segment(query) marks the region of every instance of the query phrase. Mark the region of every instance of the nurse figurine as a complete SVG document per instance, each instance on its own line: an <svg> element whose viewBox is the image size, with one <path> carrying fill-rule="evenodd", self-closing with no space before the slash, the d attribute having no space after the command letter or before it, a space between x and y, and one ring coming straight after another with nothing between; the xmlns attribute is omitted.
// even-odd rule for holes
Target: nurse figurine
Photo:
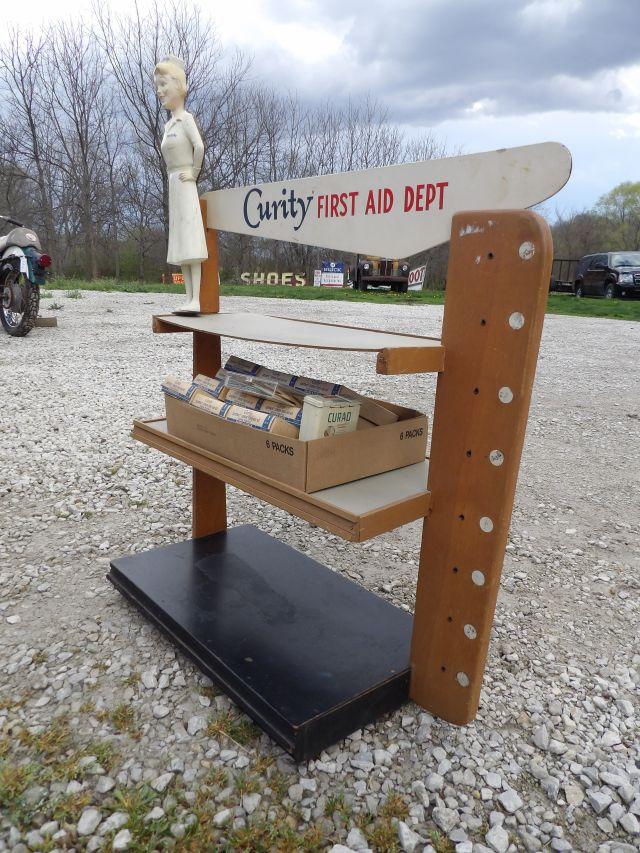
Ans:
<svg viewBox="0 0 640 853"><path fill-rule="evenodd" d="M158 97L163 107L171 112L171 117L165 126L161 147L161 152L167 167L169 186L169 234L167 264L181 266L186 290L187 303L172 312L178 314L198 314L200 309L201 264L208 256L196 182L204 158L204 146L193 116L184 107L187 90L184 62L173 56L166 56L154 68L154 81Z"/></svg>

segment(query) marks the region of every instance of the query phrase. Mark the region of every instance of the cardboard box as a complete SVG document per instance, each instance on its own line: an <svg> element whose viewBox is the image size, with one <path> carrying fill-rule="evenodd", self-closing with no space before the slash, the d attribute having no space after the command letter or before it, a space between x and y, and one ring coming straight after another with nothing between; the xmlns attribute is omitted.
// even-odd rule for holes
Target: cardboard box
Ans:
<svg viewBox="0 0 640 853"><path fill-rule="evenodd" d="M205 412L171 396L165 395L168 433L275 480L306 492L312 492L419 462L425 458L428 427L428 418L420 412L386 403L398 416L398 420L391 424L305 442L294 438L275 436L242 424L233 423Z"/></svg>

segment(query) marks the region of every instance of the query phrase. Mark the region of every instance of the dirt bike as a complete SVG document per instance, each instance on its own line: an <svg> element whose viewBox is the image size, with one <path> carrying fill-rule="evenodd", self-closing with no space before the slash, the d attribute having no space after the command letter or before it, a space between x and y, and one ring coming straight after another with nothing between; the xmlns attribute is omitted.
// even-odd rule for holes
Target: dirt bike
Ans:
<svg viewBox="0 0 640 853"><path fill-rule="evenodd" d="M7 216L0 215L0 219L15 227L7 234L0 237L0 320L6 332L13 336L25 336L34 326L38 312L40 296L39 286L45 283L46 271L51 265L51 256L42 252L39 240L35 232L19 222Z"/></svg>

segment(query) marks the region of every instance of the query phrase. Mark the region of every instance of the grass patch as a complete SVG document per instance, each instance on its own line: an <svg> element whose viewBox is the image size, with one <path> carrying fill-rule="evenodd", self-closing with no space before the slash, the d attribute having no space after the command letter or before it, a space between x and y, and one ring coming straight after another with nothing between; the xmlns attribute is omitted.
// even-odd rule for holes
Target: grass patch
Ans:
<svg viewBox="0 0 640 853"><path fill-rule="evenodd" d="M121 703L109 711L105 710L100 712L94 716L101 721L109 721L117 733L127 733L136 740L140 735L140 729L133 708L125 703Z"/></svg>
<svg viewBox="0 0 640 853"><path fill-rule="evenodd" d="M66 717L56 717L50 725L41 732L32 734L24 730L19 733L18 738L22 745L37 753L41 761L46 764L59 761L60 757L68 751L71 745L71 731Z"/></svg>
<svg viewBox="0 0 640 853"><path fill-rule="evenodd" d="M86 789L77 793L64 796L55 802L52 813L51 818L57 821L61 824L68 823L77 823L83 810L91 803L92 793Z"/></svg>
<svg viewBox="0 0 640 853"><path fill-rule="evenodd" d="M118 752L114 745L109 741L90 742L83 751L88 755L95 755L98 763L108 772L113 771L117 765L120 757Z"/></svg>
<svg viewBox="0 0 640 853"><path fill-rule="evenodd" d="M374 289L365 292L355 291L350 288L333 288L244 285L233 283L221 284L221 295L281 299L386 303L412 305L440 305L444 303L445 293L437 290L411 291L406 294L400 294ZM547 313L571 316L594 317L640 321L640 300L624 299L609 300L593 298L577 299L570 294L553 293L548 296ZM133 293L184 294L183 285L163 284L156 282L124 282L107 279L91 281L62 279L58 283L54 280L41 288L41 294L47 298L52 290L66 289L67 298L81 298L82 291ZM48 306L54 310L62 308L56 302Z"/></svg>
<svg viewBox="0 0 640 853"><path fill-rule="evenodd" d="M279 771L277 771L269 778L268 783L269 786L274 793L275 798L278 802L282 801L287 794L288 790L292 783L292 778L285 775Z"/></svg>
<svg viewBox="0 0 640 853"><path fill-rule="evenodd" d="M378 853L396 853L400 850L397 829L389 818L377 821L365 830L366 836L370 846Z"/></svg>
<svg viewBox="0 0 640 853"><path fill-rule="evenodd" d="M64 307L63 305L56 302L51 302L53 303L49 306L50 310L60 310Z"/></svg>
<svg viewBox="0 0 640 853"><path fill-rule="evenodd" d="M222 844L214 849L230 853L234 851L251 851L251 853L270 853L274 851L281 853L296 853L300 851L311 853L325 849L326 845L320 828L313 826L299 834L294 820L281 816L272 821L262 819L250 822L247 826L234 831L229 836L227 844Z"/></svg>
<svg viewBox="0 0 640 853"><path fill-rule="evenodd" d="M252 769L254 773L262 776L267 775L267 771L271 768L274 763L274 758L270 755L265 755L259 754L255 760Z"/></svg>
<svg viewBox="0 0 640 853"><path fill-rule="evenodd" d="M206 735L213 738L226 737L233 741L238 745L245 746L256 740L260 735L260 729L253 723L247 719L236 716L230 711L220 713L217 717L211 718L206 731Z"/></svg>
<svg viewBox="0 0 640 853"><path fill-rule="evenodd" d="M149 785L144 784L135 788L117 789L114 793L114 799L117 805L117 811L123 811L129 814L127 828L131 831L133 842L129 850L138 853L155 850L165 849L164 839L170 836L169 828L174 819L170 811L158 820L145 822L144 818L153 807L158 795ZM110 845L104 849L111 849Z"/></svg>
<svg viewBox="0 0 640 853"><path fill-rule="evenodd" d="M1 813L15 825L22 826L29 824L35 807L28 807L23 800L23 795L30 785L36 781L39 768L33 764L15 765L5 760L0 760L0 797Z"/></svg>
<svg viewBox="0 0 640 853"><path fill-rule="evenodd" d="M454 853L455 849L454 843L449 839L442 835L437 830L430 830L429 835L430 841L437 853Z"/></svg>
<svg viewBox="0 0 640 853"><path fill-rule="evenodd" d="M332 818L337 814L341 820L346 823L349 819L351 812L351 807L346 803L344 792L341 791L334 794L329 795L326 800L324 812L326 817Z"/></svg>
<svg viewBox="0 0 640 853"><path fill-rule="evenodd" d="M257 776L240 771L235 775L234 784L235 789L240 796L246 794L257 793L261 791L263 786L260 779Z"/></svg>
<svg viewBox="0 0 640 853"><path fill-rule="evenodd" d="M547 303L547 313L570 316L595 317L636 321L640 321L640 299L622 299L576 298L569 294L550 294Z"/></svg>
<svg viewBox="0 0 640 853"><path fill-rule="evenodd" d="M380 813L381 817L386 818L396 818L399 820L405 820L409 813L408 807L404 799L401 795L394 793L390 793L381 808Z"/></svg>

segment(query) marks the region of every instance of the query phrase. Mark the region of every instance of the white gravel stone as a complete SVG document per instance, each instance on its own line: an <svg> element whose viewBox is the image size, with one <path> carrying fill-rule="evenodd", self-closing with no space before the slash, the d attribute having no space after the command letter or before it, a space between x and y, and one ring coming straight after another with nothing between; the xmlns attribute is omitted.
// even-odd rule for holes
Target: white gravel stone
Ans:
<svg viewBox="0 0 640 853"><path fill-rule="evenodd" d="M495 825L486 834L485 839L491 850L496 851L496 853L506 853L509 847L509 835L501 825Z"/></svg>
<svg viewBox="0 0 640 853"><path fill-rule="evenodd" d="M417 846L424 843L424 839L414 831L407 826L407 824L402 821L398 821L398 836L401 848L406 853L413 853Z"/></svg>
<svg viewBox="0 0 640 853"><path fill-rule="evenodd" d="M631 835L636 835L640 834L640 823L635 815L631 813L627 813L620 818L619 823L626 832Z"/></svg>
<svg viewBox="0 0 640 853"><path fill-rule="evenodd" d="M101 821L102 817L101 811L95 808L86 808L81 815L77 825L77 832L79 836L89 836L94 833Z"/></svg>
<svg viewBox="0 0 640 853"><path fill-rule="evenodd" d="M152 788L159 793L164 792L169 785L173 779L173 773L165 773L156 778L151 784Z"/></svg>
<svg viewBox="0 0 640 853"><path fill-rule="evenodd" d="M608 747L615 746L621 743L621 738L619 732L612 730L608 730L610 731L606 731L602 737L600 742L603 747Z"/></svg>
<svg viewBox="0 0 640 853"><path fill-rule="evenodd" d="M584 791L581 786L575 783L566 783L563 788L568 805L573 806L580 805L584 799Z"/></svg>
<svg viewBox="0 0 640 853"><path fill-rule="evenodd" d="M155 806L146 814L144 818L144 822L147 823L159 820L165 816L165 810L159 806Z"/></svg>
<svg viewBox="0 0 640 853"><path fill-rule="evenodd" d="M300 784L295 784L290 786L288 790L288 795L292 802L299 802L303 799L304 790Z"/></svg>
<svg viewBox="0 0 640 853"><path fill-rule="evenodd" d="M43 836L48 837L54 835L59 829L59 825L58 821L49 821L40 826L40 832Z"/></svg>
<svg viewBox="0 0 640 853"><path fill-rule="evenodd" d="M129 849L132 841L132 835L129 829L121 829L115 836L112 843L112 850L117 851L125 851Z"/></svg>
<svg viewBox="0 0 640 853"><path fill-rule="evenodd" d="M348 833L346 841L347 847L355 851L366 851L369 847L367 840L363 832L358 827L353 827Z"/></svg>
<svg viewBox="0 0 640 853"><path fill-rule="evenodd" d="M127 824L129 818L129 814L125 812L115 812L103 821L99 828L98 833L100 835L104 835L118 830Z"/></svg>
<svg viewBox="0 0 640 853"><path fill-rule="evenodd" d="M107 793L116 787L116 783L114 779L108 776L99 776L96 784L95 789L97 793L103 794Z"/></svg>
<svg viewBox="0 0 640 853"><path fill-rule="evenodd" d="M435 824L444 832L448 834L457 824L459 821L459 816L457 811L453 809L444 807L435 807L432 813L432 818Z"/></svg>
<svg viewBox="0 0 640 853"><path fill-rule="evenodd" d="M548 730L546 726L542 725L533 729L532 740L535 746L536 746L540 749L545 751L549 749L550 739Z"/></svg>
<svg viewBox="0 0 640 853"><path fill-rule="evenodd" d="M513 789L508 789L498 796L498 800L505 810L511 814L515 813L519 809L523 806L523 801Z"/></svg>
<svg viewBox="0 0 640 853"><path fill-rule="evenodd" d="M436 773L430 773L425 780L425 785L428 790L435 793L441 791L444 785L444 778L440 775Z"/></svg>
<svg viewBox="0 0 640 853"><path fill-rule="evenodd" d="M201 731L204 731L207 727L207 721L206 717L202 716L194 715L189 720L187 726L187 730L190 735L194 735Z"/></svg>
<svg viewBox="0 0 640 853"><path fill-rule="evenodd" d="M214 815L213 820L215 826L219 827L223 826L228 823L232 816L232 811L227 808L221 810Z"/></svg>
<svg viewBox="0 0 640 853"><path fill-rule="evenodd" d="M596 791L587 791L587 797L592 807L596 814L600 814L606 810L612 802L612 798L607 794L596 790Z"/></svg>
<svg viewBox="0 0 640 853"><path fill-rule="evenodd" d="M162 719L170 714L171 710L168 706L160 704L155 704L152 710L153 716L157 719Z"/></svg>
<svg viewBox="0 0 640 853"><path fill-rule="evenodd" d="M242 804L244 809L248 814L252 814L256 809L260 803L262 798L259 793L251 793L249 794L244 794L242 797Z"/></svg>

